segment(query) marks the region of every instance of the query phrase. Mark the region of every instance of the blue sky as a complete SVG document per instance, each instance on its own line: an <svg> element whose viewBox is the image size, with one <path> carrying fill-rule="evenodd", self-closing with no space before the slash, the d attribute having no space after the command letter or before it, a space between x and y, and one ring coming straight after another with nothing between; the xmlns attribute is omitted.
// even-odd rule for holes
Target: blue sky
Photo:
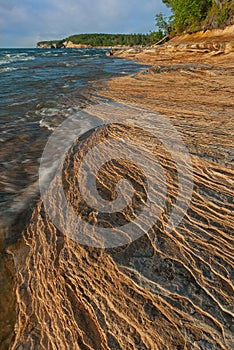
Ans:
<svg viewBox="0 0 234 350"><path fill-rule="evenodd" d="M4 48L9 47L35 47L36 43L41 40L61 39L73 34L82 33L92 33L96 32L109 33L145 33L155 29L154 22L154 14L161 12L168 16L169 11L161 0L19 0L0 0L0 47Z"/></svg>

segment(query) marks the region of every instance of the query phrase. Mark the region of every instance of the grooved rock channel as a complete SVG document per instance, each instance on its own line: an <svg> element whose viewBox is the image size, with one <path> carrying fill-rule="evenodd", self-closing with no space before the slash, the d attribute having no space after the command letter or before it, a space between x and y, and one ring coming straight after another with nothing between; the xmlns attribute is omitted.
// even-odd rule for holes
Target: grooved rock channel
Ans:
<svg viewBox="0 0 234 350"><path fill-rule="evenodd" d="M171 233L164 232L163 217L152 229L150 235L146 234L127 246L107 250L84 247L61 233L51 222L44 209L43 203L39 202L23 235L23 240L10 248L16 270L17 317L14 341L10 349L196 349L232 349L233 341L233 269L233 232L232 228L233 210L233 193L231 186L232 170L216 164L194 157L194 191L189 210L180 226ZM69 181L68 173L75 170L79 165L79 154L99 139L105 137L101 129L97 129L82 140L75 145L67 156L64 165L66 193L71 198L76 209L80 207L79 196L73 183ZM171 163L165 162L168 172L174 172ZM104 169L105 175L114 176L113 170ZM121 168L119 163L114 168L117 175ZM109 134L117 131L109 129ZM53 200L53 188L50 193Z"/></svg>

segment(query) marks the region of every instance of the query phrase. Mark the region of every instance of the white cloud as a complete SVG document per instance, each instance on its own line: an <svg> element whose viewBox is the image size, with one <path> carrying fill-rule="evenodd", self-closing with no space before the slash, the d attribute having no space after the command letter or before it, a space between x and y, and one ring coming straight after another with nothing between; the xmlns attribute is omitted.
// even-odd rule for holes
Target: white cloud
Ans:
<svg viewBox="0 0 234 350"><path fill-rule="evenodd" d="M0 41L0 47L7 46L7 42L16 47L25 46L25 42L30 46L35 46L35 43L39 40L59 39L75 33L96 32L121 32L125 33L138 32L147 32L154 29L154 16L156 12L168 11L160 0L146 0L143 2L139 0L59 0L22 0L19 2L15 0L0 0L0 28L1 32Z"/></svg>

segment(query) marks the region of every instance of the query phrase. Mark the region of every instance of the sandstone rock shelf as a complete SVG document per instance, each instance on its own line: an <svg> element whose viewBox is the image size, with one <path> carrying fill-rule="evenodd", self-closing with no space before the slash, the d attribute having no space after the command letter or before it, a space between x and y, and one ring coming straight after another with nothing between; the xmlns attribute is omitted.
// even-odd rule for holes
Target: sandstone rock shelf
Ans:
<svg viewBox="0 0 234 350"><path fill-rule="evenodd" d="M139 52L124 52L121 56L140 60L153 66L146 71L134 76L116 78L101 85L93 85L100 96L127 105L141 105L161 114L176 126L189 150L192 159L194 188L190 206L180 225L171 234L164 230L164 216L153 226L151 231L132 243L120 248L106 250L85 247L63 235L52 223L46 213L41 199L37 204L19 242L8 247L8 253L14 261L12 289L16 300L16 314L12 313L11 322L14 326L10 335L5 332L3 345L11 343L10 349L85 349L100 350L104 349L171 350L231 350L234 346L234 289L233 285L234 249L234 215L233 114L234 72L233 65L234 53L223 50L219 55L213 48L203 52L178 48L180 39L175 43ZM92 146L109 136L116 138L120 130L110 128L105 132L98 127L74 145L67 157L63 167L66 192L77 212L83 207L75 178L71 181L68 173L76 173L80 163L80 157ZM175 177L175 167L162 148L154 146L153 153L163 162L169 180ZM111 175L114 183L124 165L118 162L113 169L103 168L99 181ZM172 205L176 187L168 185L167 208ZM108 182L102 189L110 194L113 188ZM92 106L89 111L98 114L98 106ZM56 178L50 193L51 202L56 184ZM130 131L125 129L125 136Z"/></svg>

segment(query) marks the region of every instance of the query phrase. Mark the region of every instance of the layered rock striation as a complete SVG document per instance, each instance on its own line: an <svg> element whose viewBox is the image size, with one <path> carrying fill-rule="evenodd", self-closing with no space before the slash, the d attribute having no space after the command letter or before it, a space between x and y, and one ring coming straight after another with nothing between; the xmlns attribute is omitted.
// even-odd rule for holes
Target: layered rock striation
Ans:
<svg viewBox="0 0 234 350"><path fill-rule="evenodd" d="M65 223L61 218L59 229L49 217L42 199L38 200L23 226L14 224L8 228L8 237L18 237L14 240L8 239L8 247L2 241L1 290L1 349L89 349L186 350L231 350L234 346L234 288L233 284L234 250L233 220L234 216L233 117L233 52L216 55L206 52L182 50L172 51L168 46L159 53L155 49L142 52L124 52L126 56L154 65L137 75L117 78L104 84L94 86L101 96L126 106L140 105L160 114L177 128L189 151L193 166L193 191L191 201L181 223L170 232L165 229L171 208L177 205L176 166L169 153L147 133L126 127L122 116L123 125L115 125L95 128L78 139L69 150L62 166L63 188L75 214L82 214L92 226L110 224L105 217L91 211L84 205L77 181L78 170L85 154L91 149L109 139L127 138L148 146L167 174L164 179L167 190L166 204L162 214L150 229L134 241L117 248L94 248L80 243L66 234ZM97 185L103 197L108 200L115 198L116 185L120 178L131 179L135 186L137 200L131 204L136 206L136 210L130 206L125 215L132 218L141 211L147 190L143 175L139 178L139 169L120 157L103 166L97 176ZM62 213L63 209L58 204L58 180L56 176L48 190L49 201ZM98 105L89 108L89 113L103 119L103 110ZM174 141L170 132L164 132L169 141ZM157 186L155 195L161 196L161 186ZM92 237L92 230L86 229L86 235ZM120 215L120 229L122 220L127 218Z"/></svg>

